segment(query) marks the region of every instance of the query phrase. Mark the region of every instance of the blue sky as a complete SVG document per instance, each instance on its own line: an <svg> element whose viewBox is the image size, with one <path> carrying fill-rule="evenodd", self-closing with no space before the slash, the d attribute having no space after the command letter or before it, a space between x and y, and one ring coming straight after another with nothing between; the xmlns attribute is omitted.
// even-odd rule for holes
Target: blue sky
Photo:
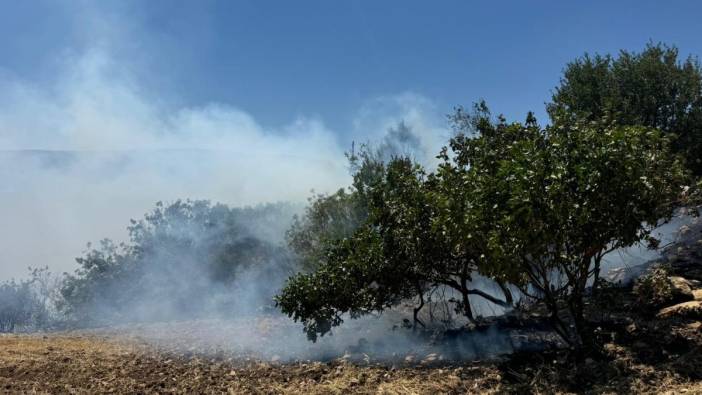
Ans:
<svg viewBox="0 0 702 395"><path fill-rule="evenodd" d="M27 2L3 1L0 16L0 73L39 85L51 81L65 53L80 52L97 44L108 45L121 70L129 70L145 92L159 92L159 100L186 107L211 102L225 103L245 110L264 126L278 127L301 115L320 118L340 135L350 132L355 111L375 97L412 92L430 100L442 115L456 106L484 97L495 111L519 118L530 109L543 116L543 106L565 63L584 52L614 52L620 49L641 49L649 39L678 45L683 53L702 54L702 3L695 1L590 1L586 2L542 1L506 1L484 2L454 1L425 2L413 1L207 1L65 2L52 0Z"/></svg>

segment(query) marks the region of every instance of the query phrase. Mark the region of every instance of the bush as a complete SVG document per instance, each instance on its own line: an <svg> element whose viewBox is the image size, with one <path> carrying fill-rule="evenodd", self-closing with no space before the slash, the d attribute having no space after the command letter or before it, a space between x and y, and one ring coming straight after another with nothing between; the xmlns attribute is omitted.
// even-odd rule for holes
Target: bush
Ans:
<svg viewBox="0 0 702 395"><path fill-rule="evenodd" d="M31 323L35 303L28 282L16 282L13 280L0 284L0 332L13 332L17 329L27 326Z"/></svg>
<svg viewBox="0 0 702 395"><path fill-rule="evenodd" d="M187 200L166 205L159 202L154 210L146 214L142 220L132 220L129 229L130 243L116 244L109 240L104 240L77 259L80 268L67 278L61 291L65 301L61 309L75 324L95 324L137 320L160 320L185 319L225 314L243 314L272 305L272 297L277 288L293 271L293 263L283 244L283 234L293 215L294 207L287 205L264 205L252 208L230 208L221 204Z"/></svg>
<svg viewBox="0 0 702 395"><path fill-rule="evenodd" d="M41 330L46 330L58 324L61 319L57 313L58 291L60 284L60 278L49 272L47 268L30 268L30 279L19 281L12 280L0 283L0 332L7 332Z"/></svg>
<svg viewBox="0 0 702 395"><path fill-rule="evenodd" d="M457 133L439 156L443 161L435 172L427 172L407 158L396 158L381 166L380 176L367 186L368 217L350 237L325 243L325 258L315 272L294 276L276 299L283 312L302 322L311 340L342 322L344 314L354 317L389 308L409 299L416 300L415 316L424 305L426 293L443 286L456 292L455 308L473 321L470 297L479 297L502 306L510 306L512 299L509 284L518 287L523 295L546 304L555 330L574 348L590 347L593 333L583 314L588 281L593 278L596 291L602 257L612 251L645 240L656 226L670 218L680 201L686 174L678 158L670 152L668 139L655 129L569 119L546 128L539 127L531 113L524 124L507 122L502 117L493 122L485 105L480 103L472 115L459 110L453 118ZM502 296L491 295L473 284L476 273L493 280L502 289Z"/></svg>
<svg viewBox="0 0 702 395"><path fill-rule="evenodd" d="M667 268L660 266L654 268L644 275L639 278L634 284L633 291L636 296L638 304L645 310L652 310L657 309L671 302L674 298L673 287L669 278L669 273Z"/></svg>

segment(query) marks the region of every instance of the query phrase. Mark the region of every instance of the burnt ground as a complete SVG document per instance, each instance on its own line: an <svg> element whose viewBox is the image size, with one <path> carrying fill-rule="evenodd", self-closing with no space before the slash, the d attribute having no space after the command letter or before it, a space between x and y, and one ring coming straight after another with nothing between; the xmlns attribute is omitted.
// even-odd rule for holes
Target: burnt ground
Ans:
<svg viewBox="0 0 702 395"><path fill-rule="evenodd" d="M240 334L250 348L227 349L215 338L189 324L115 328L100 330L46 334L0 336L0 393L278 393L289 394L366 393L402 394L467 393L682 393L702 394L702 310L683 310L678 314L659 315L659 309L646 308L628 286L605 288L596 299L589 301L589 319L595 323L602 354L597 358L576 359L567 350L550 348L535 351L515 346L514 337L506 338L502 327L499 336L470 337L471 352L489 352L479 362L451 358L447 350L466 345L450 338L440 339L444 348L407 346L385 358L372 354L374 344L353 346L341 355L307 353L316 348L299 344L275 331L276 321L257 323L257 332L264 337L250 338L251 334L233 325L222 341ZM662 259L672 275L702 282L702 233L698 231L666 251ZM294 351L282 356L275 347L264 354L251 353L261 341L291 347ZM512 318L509 323L501 322L497 326L516 326L523 317ZM512 347L512 355L499 354L507 343ZM517 335L526 345L532 341L521 332ZM537 315L533 310L526 317L527 326L531 315Z"/></svg>
<svg viewBox="0 0 702 395"><path fill-rule="evenodd" d="M606 355L603 361L587 360L575 363L565 351L520 353L502 361L453 363L448 364L426 358L396 366L385 364L350 362L341 359L324 362L301 362L279 363L199 356L186 357L160 351L147 344L91 335L8 335L0 337L0 393L283 393L287 394L372 393L398 394L473 393L702 393L699 329L684 323L661 322L657 324L643 324L628 335L615 335L615 340L605 344ZM625 327L621 333L629 333Z"/></svg>
<svg viewBox="0 0 702 395"><path fill-rule="evenodd" d="M372 393L400 394L469 393L702 393L702 322L692 318L672 317L663 319L639 310L635 299L627 289L614 289L602 294L601 303L609 303L612 307L604 317L599 317L599 336L604 349L602 358L575 361L567 351L557 350L534 352L521 351L513 355L480 362L463 362L443 360L435 354L406 356L398 364L340 358L319 362L301 360L285 362L270 360L188 349L162 349L144 337L99 333L62 333L42 335L0 335L0 393L283 393L287 394Z"/></svg>

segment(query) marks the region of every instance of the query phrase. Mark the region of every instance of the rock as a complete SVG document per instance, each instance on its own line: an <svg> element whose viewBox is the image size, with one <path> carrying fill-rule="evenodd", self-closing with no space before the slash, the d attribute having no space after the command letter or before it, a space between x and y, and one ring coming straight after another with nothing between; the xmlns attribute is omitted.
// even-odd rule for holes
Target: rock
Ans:
<svg viewBox="0 0 702 395"><path fill-rule="evenodd" d="M685 318L702 318L702 301L696 300L681 303L668 307L661 309L657 315L657 317L662 318L678 317Z"/></svg>
<svg viewBox="0 0 702 395"><path fill-rule="evenodd" d="M698 321L695 321L695 322L688 324L685 326L689 329L699 331L702 329L702 322Z"/></svg>
<svg viewBox="0 0 702 395"><path fill-rule="evenodd" d="M428 355L420 362L423 364L431 363L436 361L437 359L437 355L436 353L432 353Z"/></svg>
<svg viewBox="0 0 702 395"><path fill-rule="evenodd" d="M683 277L677 276L669 276L668 279L672 287L673 299L676 302L680 302L689 301L694 299L693 292L693 287L692 283Z"/></svg>
<svg viewBox="0 0 702 395"><path fill-rule="evenodd" d="M693 290L692 293L695 301L696 300L702 300L702 289L695 289L697 290Z"/></svg>

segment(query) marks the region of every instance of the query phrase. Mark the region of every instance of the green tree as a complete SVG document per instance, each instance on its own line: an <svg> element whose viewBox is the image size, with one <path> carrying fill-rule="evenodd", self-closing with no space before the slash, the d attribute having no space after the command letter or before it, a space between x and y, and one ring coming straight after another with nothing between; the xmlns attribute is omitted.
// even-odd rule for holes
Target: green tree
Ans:
<svg viewBox="0 0 702 395"><path fill-rule="evenodd" d="M484 222L483 243L489 247L486 257L495 273L504 273L506 279L520 287L522 294L545 303L549 309L554 327L565 340L575 347L591 346L591 331L584 317L584 299L589 279L597 284L602 257L611 251L648 239L651 230L670 217L680 204L686 177L682 164L670 151L668 139L658 130L640 126L620 126L592 121L572 120L542 130L530 114L525 124L507 123L503 118L494 123L485 115L471 116L459 111L455 118L460 133L451 141L454 163L446 162L445 167L456 166L468 184L453 183L454 187L470 189L465 199L472 210L456 211L453 221L466 223L472 221ZM467 232L457 226L457 242L471 242Z"/></svg>
<svg viewBox="0 0 702 395"><path fill-rule="evenodd" d="M313 339L330 331L332 327L342 323L344 314L354 318L373 312L379 312L408 300L415 300L414 316L415 324L424 325L418 318L419 311L425 306L425 294L440 287L451 289L460 297L454 301L457 311L474 321L469 296L478 296L505 307L511 303L511 295L506 286L504 300L471 286L475 270L486 261L475 250L456 247L446 235L446 228L441 222L448 214L439 212L442 207L436 200L441 198L440 184L435 176L427 177L424 170L408 158L395 158L382 167L382 177L366 187L368 218L351 236L327 243L324 259L314 272L300 274L290 279L276 299L283 312L303 323L308 336Z"/></svg>
<svg viewBox="0 0 702 395"><path fill-rule="evenodd" d="M689 57L681 61L677 47L648 44L641 53L621 51L618 57L607 55L586 55L573 61L566 66L559 86L555 89L552 100L547 109L553 121L562 123L564 117L568 114L584 119L598 121L605 116L621 125L639 125L658 129L672 138L672 146L675 151L684 154L688 166L698 176L702 174L702 70L696 58Z"/></svg>
<svg viewBox="0 0 702 395"><path fill-rule="evenodd" d="M330 195L318 194L309 199L309 204L302 216L295 216L291 227L286 233L288 245L296 255L303 270L311 271L323 264L326 258L326 249L329 244L351 236L366 219L368 215L368 189L379 180L384 170L382 151L373 149L368 145L363 145L357 153L353 148L347 155L353 176L352 186L346 189L342 188Z"/></svg>
<svg viewBox="0 0 702 395"><path fill-rule="evenodd" d="M372 183L364 184L362 190L355 193L363 194L369 206L366 212L367 219L347 237L327 240L320 246L324 257L312 273L302 273L290 279L276 299L283 312L304 323L306 332L311 340L330 331L332 327L343 322L342 316L347 313L353 318L375 311L381 311L415 295L416 291L412 276L414 260L402 259L412 252L394 250L395 244L390 238L386 229L373 225L385 214L373 203L379 203L384 207L395 207L386 193L390 182L404 183L407 188L418 171L407 160L390 162L387 168L381 161L376 169L382 175Z"/></svg>
<svg viewBox="0 0 702 395"><path fill-rule="evenodd" d="M341 189L331 194L318 194L310 198L308 206L302 216L296 216L291 227L286 234L288 245L297 256L302 268L310 272L324 263L327 245L334 242L351 236L367 220L369 208L369 189L379 181L385 169L384 164L399 156L410 156L414 147L419 144L418 139L402 121L394 128L389 129L382 143L376 147L368 143L362 144L358 150L352 145L351 151L346 154L353 179L350 187Z"/></svg>
<svg viewBox="0 0 702 395"><path fill-rule="evenodd" d="M309 337L314 339L342 322L345 313L352 318L391 307L404 300L415 300L415 320L426 294L437 287L447 287L461 297L455 302L458 311L473 320L469 297L475 296L506 306L512 303L510 284L519 288L524 296L546 304L555 330L571 345L580 349L592 346L592 331L585 319L584 302L589 280L597 283L600 261L608 252L648 239L651 229L669 218L680 204L687 178L680 160L671 153L667 136L656 129L571 119L543 130L530 113L525 124L511 123L500 117L493 122L485 104L479 104L471 115L460 108L452 118L457 133L440 155L442 162L436 171L428 173L407 158L397 158L382 167L381 177L367 187L368 218L351 236L325 244L325 258L316 271L291 278L276 300L283 312L304 323ZM498 298L471 285L476 273L495 280L503 288L504 298Z"/></svg>

